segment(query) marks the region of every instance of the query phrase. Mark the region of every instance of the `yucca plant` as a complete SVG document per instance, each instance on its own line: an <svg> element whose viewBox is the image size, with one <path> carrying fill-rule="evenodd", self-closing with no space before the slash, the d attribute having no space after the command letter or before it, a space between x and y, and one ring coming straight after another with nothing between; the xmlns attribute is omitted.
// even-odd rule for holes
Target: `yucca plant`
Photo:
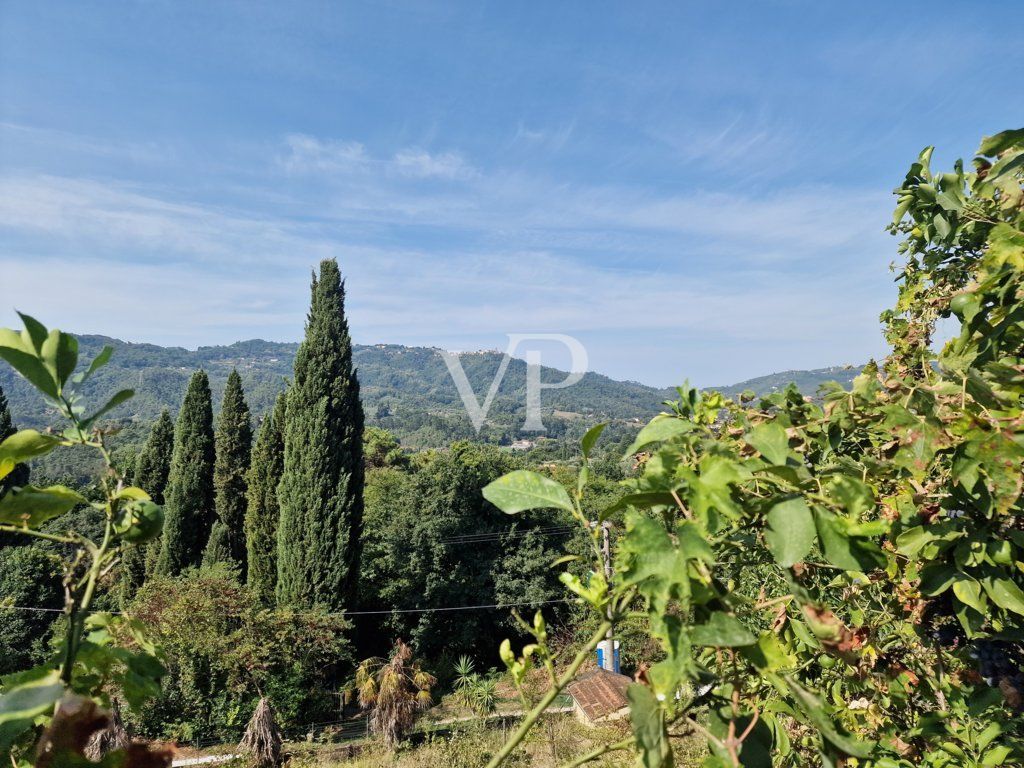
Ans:
<svg viewBox="0 0 1024 768"><path fill-rule="evenodd" d="M497 704L497 681L492 678L480 678L474 686L473 697L473 709L479 714L483 715L495 711Z"/></svg>
<svg viewBox="0 0 1024 768"><path fill-rule="evenodd" d="M481 715L490 713L496 708L497 700L497 682L493 679L483 677L474 671L474 662L467 656L461 656L454 665L455 679L455 699L459 704L468 708Z"/></svg>
<svg viewBox="0 0 1024 768"><path fill-rule="evenodd" d="M436 683L436 678L422 669L418 662L414 661L412 649L399 638L389 658L374 657L363 661L356 670L355 686L360 706L369 712L369 724L371 732L381 737L387 748L393 748L409 730L415 721L416 715L432 704L431 689Z"/></svg>

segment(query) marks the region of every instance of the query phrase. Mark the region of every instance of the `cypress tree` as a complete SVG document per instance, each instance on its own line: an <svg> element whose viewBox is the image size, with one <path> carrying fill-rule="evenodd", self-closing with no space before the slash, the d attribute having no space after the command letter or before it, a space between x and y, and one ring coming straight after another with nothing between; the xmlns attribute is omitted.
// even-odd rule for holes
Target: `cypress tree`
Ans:
<svg viewBox="0 0 1024 768"><path fill-rule="evenodd" d="M168 412L165 408L152 428L146 443L136 459L132 480L134 485L146 491L155 503L164 505L174 443L174 424ZM150 551L155 550L154 554L159 552L160 538L145 544L129 547L123 554L120 579L120 597L123 606L152 573L152 568L148 564L154 558Z"/></svg>
<svg viewBox="0 0 1024 768"><path fill-rule="evenodd" d="M344 312L344 286L335 260L321 261L319 278L313 276L311 305L304 339L296 355L293 381L286 395L283 474L278 491L281 512L278 533L278 568L277 597L280 604L304 607L320 606L336 610L352 604L358 573L363 510L363 479L362 438L364 418L359 396L359 383L352 365L352 345Z"/></svg>
<svg viewBox="0 0 1024 768"><path fill-rule="evenodd" d="M0 497L10 488L23 486L29 483L29 468L27 464L19 464L15 469L0 481ZM0 442L18 431L13 421L6 396L2 388L0 388Z"/></svg>
<svg viewBox="0 0 1024 768"><path fill-rule="evenodd" d="M244 569L246 557L244 522L247 503L247 473L249 469L252 444L252 432L249 408L245 401L240 375L233 369L228 378L220 413L218 417L216 437L216 455L214 476L215 498L217 517L220 528L217 533L224 540L217 542L217 553L209 553L204 559L213 562L224 553Z"/></svg>
<svg viewBox="0 0 1024 768"><path fill-rule="evenodd" d="M154 502L161 505L165 503L165 493L170 472L174 443L174 424L167 410L164 409L152 429L144 447L137 457L132 482L147 492Z"/></svg>
<svg viewBox="0 0 1024 768"><path fill-rule="evenodd" d="M231 554L228 528L219 518L213 524L208 542L203 554L202 563L203 567L209 567L219 563L227 563L232 564L236 562Z"/></svg>
<svg viewBox="0 0 1024 768"><path fill-rule="evenodd" d="M280 511L277 495L277 487L281 478L283 466L283 429L285 417L285 392L277 397L272 413L267 414L260 428L254 449L248 479L248 501L245 520L245 538L247 550L247 583L261 604L270 605L274 603L277 578L277 534Z"/></svg>
<svg viewBox="0 0 1024 768"><path fill-rule="evenodd" d="M207 374L201 370L192 375L176 424L174 446L168 484L165 495L165 523L157 569L160 574L176 575L186 568L200 564L204 546L207 542L215 515L213 476L215 457L211 395Z"/></svg>

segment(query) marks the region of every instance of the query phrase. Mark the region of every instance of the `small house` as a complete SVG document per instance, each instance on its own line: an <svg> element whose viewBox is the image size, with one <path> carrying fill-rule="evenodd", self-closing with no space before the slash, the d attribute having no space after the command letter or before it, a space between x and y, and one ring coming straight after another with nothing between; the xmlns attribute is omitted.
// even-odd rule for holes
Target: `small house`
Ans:
<svg viewBox="0 0 1024 768"><path fill-rule="evenodd" d="M628 715L629 707L626 690L632 681L628 676L599 668L583 674L567 687L567 692L573 700L575 714L586 725L598 725Z"/></svg>

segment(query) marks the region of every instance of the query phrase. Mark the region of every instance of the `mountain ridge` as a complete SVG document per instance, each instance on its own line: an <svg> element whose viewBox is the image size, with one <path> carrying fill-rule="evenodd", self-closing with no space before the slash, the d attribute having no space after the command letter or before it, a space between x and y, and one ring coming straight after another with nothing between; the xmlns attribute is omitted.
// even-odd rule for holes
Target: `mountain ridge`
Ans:
<svg viewBox="0 0 1024 768"><path fill-rule="evenodd" d="M526 362L513 357L492 404L486 427L477 435L470 424L460 396L436 348L383 344L354 345L353 352L368 422L393 430L411 447L438 446L463 437L506 443L517 437L525 412ZM100 403L120 389L135 388L137 396L109 414L124 425L149 425L165 407L175 415L191 373L202 366L209 373L217 407L228 374L233 367L241 374L250 406L257 417L268 410L289 376L299 343L247 339L227 345L201 346L194 350L89 334L79 336L80 359L89 360L108 344L115 349L111 362L88 383L81 394L91 403ZM662 401L674 397L674 389L618 380L589 371L580 382L568 388L543 391L543 413L549 437L575 433L574 423L607 420L641 423L662 410ZM822 382L833 378L847 384L858 369L837 366L807 371L783 371L717 389L732 396L748 388L764 395L794 380L805 393L812 394ZM7 366L0 366L0 384L7 393L15 419L20 425L40 428L52 424L56 418L36 393ZM462 366L478 400L482 400L502 360L503 352L482 350L461 355ZM560 381L566 373L544 367L541 380Z"/></svg>

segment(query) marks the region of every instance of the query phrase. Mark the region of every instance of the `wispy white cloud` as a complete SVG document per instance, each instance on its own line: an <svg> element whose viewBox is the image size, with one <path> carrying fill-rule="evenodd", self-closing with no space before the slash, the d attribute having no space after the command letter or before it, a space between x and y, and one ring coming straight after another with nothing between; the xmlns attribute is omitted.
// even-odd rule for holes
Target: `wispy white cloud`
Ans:
<svg viewBox="0 0 1024 768"><path fill-rule="evenodd" d="M291 134L285 138L286 153L278 161L288 171L301 173L308 172L333 172L344 171L348 172L366 165L370 159L363 144L353 141L326 140L303 134Z"/></svg>
<svg viewBox="0 0 1024 768"><path fill-rule="evenodd" d="M521 119L517 124L516 130L512 139L513 144L520 143L535 146L541 146L550 151L555 152L559 151L568 143L576 128L576 120L571 120L557 126L544 128L529 127Z"/></svg>
<svg viewBox="0 0 1024 768"><path fill-rule="evenodd" d="M405 149L395 154L393 158L393 166L399 174L418 178L459 179L466 179L477 175L477 171L469 165L459 153L449 152L434 154L421 150L413 149Z"/></svg>
<svg viewBox="0 0 1024 768"><path fill-rule="evenodd" d="M884 250L862 247L861 236L871 226L872 200L839 190L819 189L761 199L717 194L662 199L611 188L582 189L546 188L540 180L477 179L465 194L437 207L433 195L405 197L422 205L387 204L389 186L374 188L382 202L360 208L339 206L312 220L263 210L237 210L172 199L166 190L42 175L0 179L0 307L22 306L73 328L157 342L197 345L259 335L279 339L296 338L301 331L309 268L322 258L337 256L348 279L352 324L359 340L454 346L501 346L506 332L534 330L589 335L593 364L602 372L637 377L637 364L611 336L622 333L710 338L725 346L800 343L817 350L844 349L843 359L860 359L876 337L874 319L884 300ZM464 245L384 242L349 223L363 219L401 230L411 224L447 227L453 234L479 233ZM782 265L814 258L823 263L797 280ZM622 257L597 263L586 252L595 248L617 251ZM473 204L482 189L495 191L488 205ZM609 243L607 233L626 229L634 234ZM20 244L29 243L35 258L26 261ZM730 381L726 367L710 381Z"/></svg>
<svg viewBox="0 0 1024 768"><path fill-rule="evenodd" d="M278 164L290 173L305 174L320 174L339 177L363 176L383 173L391 176L421 179L462 180L479 175L460 153L453 151L433 153L421 148L404 148L387 157L374 157L361 142L335 139L326 139L304 134L291 134L284 138L284 153L278 157Z"/></svg>

